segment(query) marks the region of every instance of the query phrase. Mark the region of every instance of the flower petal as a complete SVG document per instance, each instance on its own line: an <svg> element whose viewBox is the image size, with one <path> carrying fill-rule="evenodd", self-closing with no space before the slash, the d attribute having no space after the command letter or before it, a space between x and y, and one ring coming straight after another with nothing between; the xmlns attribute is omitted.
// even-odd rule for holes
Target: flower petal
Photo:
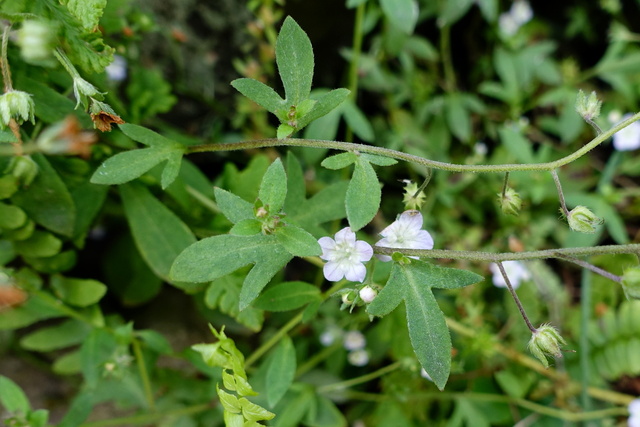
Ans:
<svg viewBox="0 0 640 427"><path fill-rule="evenodd" d="M330 281L336 282L341 280L345 276L345 272L340 263L330 261L324 265L323 269L323 273L326 279Z"/></svg>
<svg viewBox="0 0 640 427"><path fill-rule="evenodd" d="M363 262L365 261L369 261L373 255L373 248L367 242L361 241L356 241L355 245L355 249L357 253L359 256L359 261Z"/></svg>

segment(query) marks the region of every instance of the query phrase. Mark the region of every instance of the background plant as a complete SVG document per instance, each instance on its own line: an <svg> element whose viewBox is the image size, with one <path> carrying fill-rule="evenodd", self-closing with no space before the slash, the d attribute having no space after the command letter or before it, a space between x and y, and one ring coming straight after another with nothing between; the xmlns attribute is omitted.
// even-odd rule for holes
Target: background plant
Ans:
<svg viewBox="0 0 640 427"><path fill-rule="evenodd" d="M273 425L343 425L361 420L368 425L509 425L522 420L553 426L571 420L613 424L626 421L627 406L637 394L637 158L632 151L612 150L608 142L615 129L632 130L634 116L611 130L625 112L637 110L637 36L627 17L635 6L611 1L549 9L527 3L499 4L494 1L416 2L411 0L349 1L335 4L332 15L349 34L332 32L328 49L322 35L330 26L311 5L221 2L217 12L195 2L182 3L170 21L163 7L145 9L133 1L3 1L3 131L0 133L1 401L7 425L219 425L234 422L267 422ZM401 179L428 182L421 211L437 248L382 249L394 262L370 261L365 283L325 283L317 238L334 235L347 224L370 244L405 209ZM506 260L527 260L522 281L508 274L533 327L549 321L558 328L571 351L547 370L524 354L530 332L507 293L489 285L489 263L506 266ZM64 383L59 404L30 403L41 396L28 387L51 379ZM215 28L232 41L224 47L198 31ZM243 76L230 84L247 97L233 98L227 81L235 78L231 64ZM27 366L41 375L21 378L13 366ZM582 205L591 209L578 220L569 214ZM361 288L375 290L375 299L365 303ZM594 114L595 101L603 100L600 115ZM593 234L571 231L585 224ZM115 130L97 135L82 129Z"/></svg>

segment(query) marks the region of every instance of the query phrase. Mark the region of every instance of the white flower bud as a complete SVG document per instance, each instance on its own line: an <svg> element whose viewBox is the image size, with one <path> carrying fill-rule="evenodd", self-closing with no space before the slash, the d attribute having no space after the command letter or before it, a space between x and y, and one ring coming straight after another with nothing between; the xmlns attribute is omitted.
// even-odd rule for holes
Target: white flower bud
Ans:
<svg viewBox="0 0 640 427"><path fill-rule="evenodd" d="M359 296L362 301L366 303L369 303L373 301L377 295L377 291L368 285L359 290Z"/></svg>
<svg viewBox="0 0 640 427"><path fill-rule="evenodd" d="M363 349L352 351L348 354L347 359L351 365L361 367L367 365L369 361L369 356L367 351Z"/></svg>
<svg viewBox="0 0 640 427"><path fill-rule="evenodd" d="M344 335L344 339L343 344L345 349L349 351L362 350L366 345L366 339L362 333L358 331L349 331Z"/></svg>

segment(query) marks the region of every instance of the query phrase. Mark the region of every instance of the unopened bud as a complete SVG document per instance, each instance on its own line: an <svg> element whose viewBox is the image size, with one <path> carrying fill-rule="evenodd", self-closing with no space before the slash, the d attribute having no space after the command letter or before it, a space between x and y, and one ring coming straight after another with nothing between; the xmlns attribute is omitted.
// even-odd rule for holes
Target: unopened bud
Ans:
<svg viewBox="0 0 640 427"><path fill-rule="evenodd" d="M640 267L636 266L625 271L622 277L622 286L625 293L628 298L640 299Z"/></svg>
<svg viewBox="0 0 640 427"><path fill-rule="evenodd" d="M582 116L584 120L588 121L592 121L596 119L600 114L601 102L597 97L598 96L594 90L588 97L581 89L577 96L575 107L577 112Z"/></svg>
<svg viewBox="0 0 640 427"><path fill-rule="evenodd" d="M30 185L37 175L39 170L39 167L31 157L27 155L17 156L12 158L5 172L12 175L17 178L18 182L22 185L26 186Z"/></svg>
<svg viewBox="0 0 640 427"><path fill-rule="evenodd" d="M26 62L38 65L44 65L51 66L55 64L52 52L55 46L55 27L47 22L32 20L27 20L22 23L21 27L17 32L17 38L16 42L19 46L21 50L21 56Z"/></svg>
<svg viewBox="0 0 640 427"><path fill-rule="evenodd" d="M410 180L402 180L405 184L403 202L405 205L405 210L420 210L425 201L426 197L423 191L418 192L418 185Z"/></svg>
<svg viewBox="0 0 640 427"><path fill-rule="evenodd" d="M377 295L378 292L370 286L367 285L360 289L359 294L360 299L364 302L366 303L370 303L374 300Z"/></svg>
<svg viewBox="0 0 640 427"><path fill-rule="evenodd" d="M7 127L11 119L15 119L18 123L22 123L25 121L30 121L34 124L34 116L35 104L31 97L32 95L22 91L11 90L0 96L0 128Z"/></svg>
<svg viewBox="0 0 640 427"><path fill-rule="evenodd" d="M578 206L569 212L568 221L570 228L574 231L585 233L596 233L596 227L605 221L597 216L585 206Z"/></svg>
<svg viewBox="0 0 640 427"><path fill-rule="evenodd" d="M548 324L544 324L533 333L528 345L530 352L547 368L549 367L549 363L546 357L562 357L560 345L566 345L565 341L555 328Z"/></svg>
<svg viewBox="0 0 640 427"><path fill-rule="evenodd" d="M511 188L507 188L504 193L505 194L499 193L498 196L500 201L502 213L515 216L519 215L522 205L522 201L520 195L516 191Z"/></svg>
<svg viewBox="0 0 640 427"><path fill-rule="evenodd" d="M92 98L97 98L102 99L103 93L99 92L96 87L81 77L77 76L73 78L73 89L75 98L77 102L75 108L77 108L81 104L86 108L88 107L89 99Z"/></svg>
<svg viewBox="0 0 640 427"><path fill-rule="evenodd" d="M345 306L351 306L354 302L357 294L356 294L355 290L347 289L349 290L344 290L347 292L342 293L342 298L341 296L342 301Z"/></svg>

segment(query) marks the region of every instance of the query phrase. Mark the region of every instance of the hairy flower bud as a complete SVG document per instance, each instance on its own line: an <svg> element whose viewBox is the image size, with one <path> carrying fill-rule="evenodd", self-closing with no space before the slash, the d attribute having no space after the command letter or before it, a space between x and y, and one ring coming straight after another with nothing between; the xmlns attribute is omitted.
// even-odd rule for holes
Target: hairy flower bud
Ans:
<svg viewBox="0 0 640 427"><path fill-rule="evenodd" d="M548 324L544 324L532 334L532 336L528 344L528 347L532 354L547 368L550 366L546 356L561 357L563 356L559 345L566 345L565 341L556 329Z"/></svg>
<svg viewBox="0 0 640 427"><path fill-rule="evenodd" d="M369 303L373 301L377 295L377 290L376 290L370 286L367 285L360 289L359 294L360 299L365 303Z"/></svg>
<svg viewBox="0 0 640 427"><path fill-rule="evenodd" d="M34 123L34 116L35 104L31 97L32 95L22 91L11 90L0 96L0 128L7 127L11 119L15 119L18 123L22 123L27 120Z"/></svg>
<svg viewBox="0 0 640 427"><path fill-rule="evenodd" d="M631 298L640 299L640 267L636 266L629 269L625 271L622 277L622 286L624 291L627 298Z"/></svg>
<svg viewBox="0 0 640 427"><path fill-rule="evenodd" d="M592 121L596 119L600 114L600 110L602 102L598 99L595 90L588 96L581 90L580 90L577 96L576 102L575 106L576 110L584 120L588 121Z"/></svg>
<svg viewBox="0 0 640 427"><path fill-rule="evenodd" d="M567 219L570 227L574 231L585 233L596 233L596 227L605 221L597 216L585 206L578 206L570 211Z"/></svg>
<svg viewBox="0 0 640 427"><path fill-rule="evenodd" d="M498 196L500 201L502 213L515 216L519 215L522 205L522 201L520 195L516 191L511 188L507 188L504 193L505 194L499 193Z"/></svg>

